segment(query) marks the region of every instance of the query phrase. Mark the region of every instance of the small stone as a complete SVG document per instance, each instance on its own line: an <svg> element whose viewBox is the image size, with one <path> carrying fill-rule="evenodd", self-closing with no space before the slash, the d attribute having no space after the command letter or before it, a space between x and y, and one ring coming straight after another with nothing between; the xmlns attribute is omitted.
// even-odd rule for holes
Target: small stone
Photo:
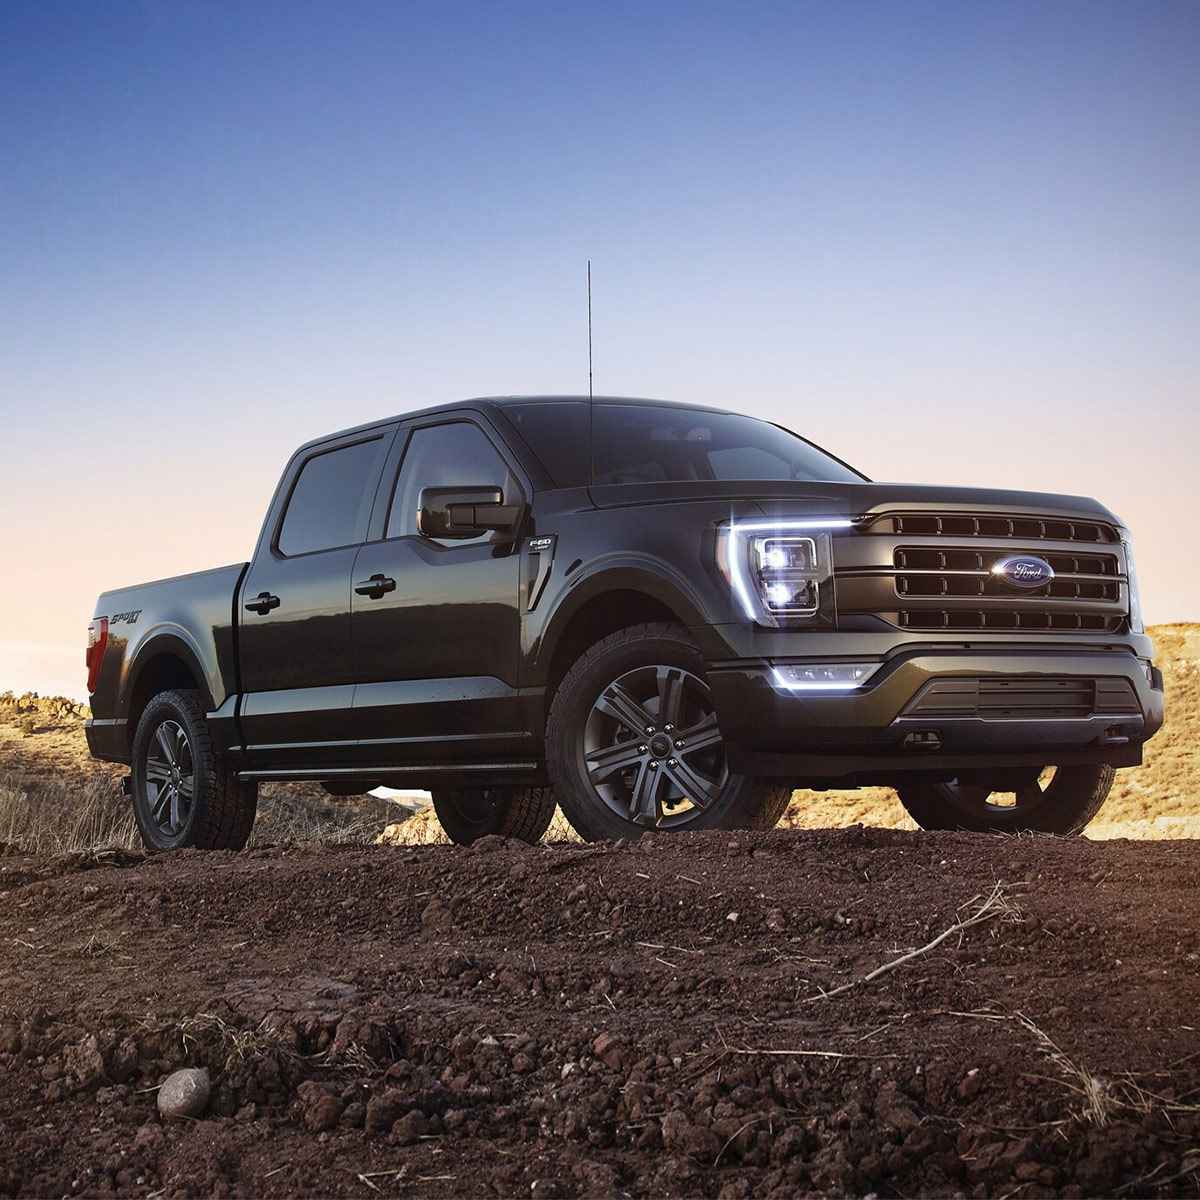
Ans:
<svg viewBox="0 0 1200 1200"><path fill-rule="evenodd" d="M725 918L729 923L737 923L739 919L739 913L736 911L730 911Z"/></svg>
<svg viewBox="0 0 1200 1200"><path fill-rule="evenodd" d="M602 1058L614 1048L617 1046L617 1039L610 1033L605 1032L599 1035L594 1039L592 1047L593 1053L598 1057Z"/></svg>
<svg viewBox="0 0 1200 1200"><path fill-rule="evenodd" d="M203 1068L186 1068L173 1072L162 1084L158 1092L157 1105L161 1114L166 1117L196 1117L202 1114L209 1104L211 1085L207 1070Z"/></svg>
<svg viewBox="0 0 1200 1200"><path fill-rule="evenodd" d="M786 931L787 927L786 919L782 909L778 908L773 908L767 913L766 924L769 931L782 933Z"/></svg>
<svg viewBox="0 0 1200 1200"><path fill-rule="evenodd" d="M611 1069L619 1069L622 1064L622 1057L617 1038L608 1032L598 1035L592 1044L593 1053Z"/></svg>
<svg viewBox="0 0 1200 1200"><path fill-rule="evenodd" d="M339 1098L328 1094L323 1094L315 1098L314 1102L305 1110L305 1123L308 1129L317 1132L332 1129L338 1125L343 1111L343 1107Z"/></svg>
<svg viewBox="0 0 1200 1200"><path fill-rule="evenodd" d="M398 1105L394 1093L387 1093L382 1096L373 1097L367 1102L364 1115L364 1125L367 1133L378 1133L390 1130L398 1114Z"/></svg>
<svg viewBox="0 0 1200 1200"><path fill-rule="evenodd" d="M983 1080L978 1068L972 1068L957 1086L957 1095L959 1099L967 1099L977 1094L983 1086Z"/></svg>
<svg viewBox="0 0 1200 1200"><path fill-rule="evenodd" d="M396 1121L392 1128L389 1140L393 1144L404 1146L415 1144L420 1138L428 1135L430 1130L429 1121L426 1115L420 1109L413 1109Z"/></svg>

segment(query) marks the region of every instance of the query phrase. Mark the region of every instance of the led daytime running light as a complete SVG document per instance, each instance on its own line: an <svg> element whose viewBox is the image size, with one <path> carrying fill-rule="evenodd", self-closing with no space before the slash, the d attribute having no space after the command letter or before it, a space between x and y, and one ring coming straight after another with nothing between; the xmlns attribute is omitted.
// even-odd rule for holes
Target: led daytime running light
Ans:
<svg viewBox="0 0 1200 1200"><path fill-rule="evenodd" d="M823 664L801 664L771 667L772 680L776 687L786 692L813 691L823 692L855 690L865 685L880 667L880 663L827 663Z"/></svg>

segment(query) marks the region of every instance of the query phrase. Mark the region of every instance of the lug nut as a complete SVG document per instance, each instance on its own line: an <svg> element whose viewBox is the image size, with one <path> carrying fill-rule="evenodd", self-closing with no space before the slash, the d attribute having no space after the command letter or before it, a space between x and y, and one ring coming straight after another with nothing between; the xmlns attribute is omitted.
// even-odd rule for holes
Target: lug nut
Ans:
<svg viewBox="0 0 1200 1200"><path fill-rule="evenodd" d="M649 748L647 744L642 744L638 746L638 753L641 754L647 753Z"/></svg>
<svg viewBox="0 0 1200 1200"><path fill-rule="evenodd" d="M678 766L678 762L673 758L668 760L667 764L669 768L674 768Z"/></svg>

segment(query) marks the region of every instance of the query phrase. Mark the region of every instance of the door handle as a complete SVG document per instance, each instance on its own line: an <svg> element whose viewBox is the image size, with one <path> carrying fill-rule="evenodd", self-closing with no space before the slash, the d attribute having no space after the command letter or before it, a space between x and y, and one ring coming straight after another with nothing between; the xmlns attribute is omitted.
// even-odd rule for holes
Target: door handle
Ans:
<svg viewBox="0 0 1200 1200"><path fill-rule="evenodd" d="M263 615L280 605L280 599L276 596L264 591L254 599L245 603L244 607L248 610L256 612Z"/></svg>
<svg viewBox="0 0 1200 1200"><path fill-rule="evenodd" d="M368 596L374 599L380 598L385 594L395 590L396 585L394 580L381 574L374 574L367 580L356 583L354 589L357 594Z"/></svg>

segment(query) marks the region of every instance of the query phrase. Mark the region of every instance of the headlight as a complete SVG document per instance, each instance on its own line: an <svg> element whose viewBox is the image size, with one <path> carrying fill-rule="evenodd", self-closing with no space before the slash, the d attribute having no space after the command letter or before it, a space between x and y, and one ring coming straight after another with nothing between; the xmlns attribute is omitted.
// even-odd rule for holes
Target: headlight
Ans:
<svg viewBox="0 0 1200 1200"><path fill-rule="evenodd" d="M1129 599L1129 621L1131 633L1145 633L1145 627L1141 611L1139 591L1134 558L1132 535L1128 529L1120 528L1120 535L1125 557Z"/></svg>
<svg viewBox="0 0 1200 1200"><path fill-rule="evenodd" d="M758 624L777 627L783 623L801 622L833 625L835 621L831 538L833 530L851 527L851 522L840 517L819 520L732 522L721 531L718 550L722 568L745 616Z"/></svg>

